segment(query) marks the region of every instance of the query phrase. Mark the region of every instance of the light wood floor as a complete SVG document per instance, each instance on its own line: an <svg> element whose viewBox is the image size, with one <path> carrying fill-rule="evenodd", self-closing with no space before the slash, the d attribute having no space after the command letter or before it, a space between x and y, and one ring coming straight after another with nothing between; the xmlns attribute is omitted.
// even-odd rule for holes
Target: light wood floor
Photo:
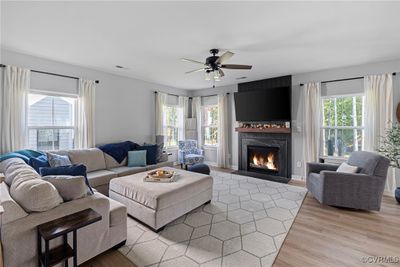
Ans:
<svg viewBox="0 0 400 267"><path fill-rule="evenodd" d="M276 259L274 266L278 267L283 266L319 266L366 266L359 260L364 256L400 256L400 207L393 198L384 196L381 212L368 212L334 208L320 205L309 193L304 201L302 206ZM111 267L115 266L124 267L136 267L117 251L109 251L83 264L84 267ZM304 182L292 181L289 184L304 186ZM369 264L369 266L391 266L388 264ZM392 266L400 266L399 263Z"/></svg>

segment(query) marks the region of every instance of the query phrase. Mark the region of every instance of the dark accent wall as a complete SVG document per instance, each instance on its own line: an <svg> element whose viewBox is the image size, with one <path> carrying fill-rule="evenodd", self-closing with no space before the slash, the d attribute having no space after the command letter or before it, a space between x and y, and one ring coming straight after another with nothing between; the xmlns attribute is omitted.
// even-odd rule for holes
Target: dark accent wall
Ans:
<svg viewBox="0 0 400 267"><path fill-rule="evenodd" d="M262 138L275 139L276 141L285 140L286 144L286 168L285 173L280 174L290 180L291 176L291 167L292 159L291 142L292 140L291 133L283 134L261 134L252 135L248 133L243 133L239 132L238 153L238 157L239 171L246 171L246 163L243 154L245 147L243 147L242 140L247 137L251 135L253 137ZM238 92L244 92L260 90L266 90L276 88L280 88L289 87L290 97L291 100L292 86L292 75L286 76L278 77L256 81L241 83L238 86Z"/></svg>
<svg viewBox="0 0 400 267"><path fill-rule="evenodd" d="M284 76L267 79L249 82L243 83L238 84L238 91L241 92L260 90L262 90L274 88L287 87L291 87L292 85L292 77L293 76L289 75L288 76Z"/></svg>

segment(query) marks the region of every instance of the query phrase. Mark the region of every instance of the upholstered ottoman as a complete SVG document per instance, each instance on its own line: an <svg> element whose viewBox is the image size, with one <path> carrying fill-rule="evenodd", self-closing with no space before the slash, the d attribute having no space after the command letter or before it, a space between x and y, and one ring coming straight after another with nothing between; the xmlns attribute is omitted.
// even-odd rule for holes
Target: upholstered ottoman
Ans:
<svg viewBox="0 0 400 267"><path fill-rule="evenodd" d="M117 201L126 205L128 214L156 231L161 230L165 225L192 210L212 200L212 192L213 180L211 176L207 175L169 168L162 168L175 171L178 175L175 181L170 183L164 183L144 182L143 179L147 173L145 172L135 174L113 179L110 181L109 192L109 197Z"/></svg>
<svg viewBox="0 0 400 267"><path fill-rule="evenodd" d="M198 163L193 165L192 165L188 167L188 171L193 172L200 173L208 175L210 174L210 170L209 166L203 163Z"/></svg>

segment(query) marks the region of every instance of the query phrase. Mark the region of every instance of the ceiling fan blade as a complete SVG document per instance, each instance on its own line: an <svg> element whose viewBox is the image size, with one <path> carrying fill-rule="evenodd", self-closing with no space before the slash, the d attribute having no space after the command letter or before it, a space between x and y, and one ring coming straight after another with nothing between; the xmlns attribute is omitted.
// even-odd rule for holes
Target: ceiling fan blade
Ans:
<svg viewBox="0 0 400 267"><path fill-rule="evenodd" d="M180 60L187 62L195 63L196 64L204 65L206 64L199 61L194 60L185 58L183 58Z"/></svg>
<svg viewBox="0 0 400 267"><path fill-rule="evenodd" d="M230 64L225 64L220 66L222 67L220 68L231 69L244 69L248 70L252 68L252 65L246 65Z"/></svg>
<svg viewBox="0 0 400 267"><path fill-rule="evenodd" d="M187 74L198 72L206 70L203 68L199 68L201 69L191 70L193 71L184 72Z"/></svg>
<svg viewBox="0 0 400 267"><path fill-rule="evenodd" d="M224 71L223 73L222 69L218 69L220 76L221 77L225 76Z"/></svg>
<svg viewBox="0 0 400 267"><path fill-rule="evenodd" d="M216 62L217 64L221 64L225 62L231 58L234 54L233 52L227 51L219 57Z"/></svg>

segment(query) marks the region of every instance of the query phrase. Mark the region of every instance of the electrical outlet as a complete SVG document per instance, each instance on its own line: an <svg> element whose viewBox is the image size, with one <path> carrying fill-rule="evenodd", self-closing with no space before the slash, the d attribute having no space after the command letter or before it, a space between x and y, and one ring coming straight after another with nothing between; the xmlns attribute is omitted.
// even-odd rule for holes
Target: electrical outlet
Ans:
<svg viewBox="0 0 400 267"><path fill-rule="evenodd" d="M297 161L296 163L296 167L299 168L303 167L302 166L302 162L301 161Z"/></svg>

